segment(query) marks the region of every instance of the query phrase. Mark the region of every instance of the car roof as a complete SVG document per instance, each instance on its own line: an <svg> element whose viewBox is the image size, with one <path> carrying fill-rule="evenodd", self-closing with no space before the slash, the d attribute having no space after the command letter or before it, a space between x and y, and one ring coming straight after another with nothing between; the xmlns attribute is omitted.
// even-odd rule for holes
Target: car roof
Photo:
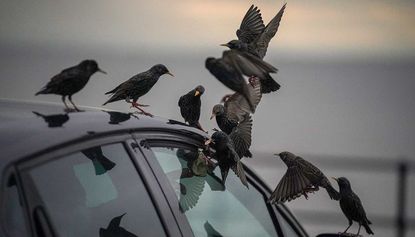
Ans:
<svg viewBox="0 0 415 237"><path fill-rule="evenodd" d="M107 134L123 132L131 132L143 130L152 131L171 131L201 138L207 138L207 134L197 129L178 121L157 117L153 118L135 113L126 113L115 111L106 110L98 108L82 107L80 112L65 112L62 105L47 103L7 100L9 99L0 99L0 148L1 152L0 167L1 172L6 165L16 160L46 149L70 141L94 135Z"/></svg>

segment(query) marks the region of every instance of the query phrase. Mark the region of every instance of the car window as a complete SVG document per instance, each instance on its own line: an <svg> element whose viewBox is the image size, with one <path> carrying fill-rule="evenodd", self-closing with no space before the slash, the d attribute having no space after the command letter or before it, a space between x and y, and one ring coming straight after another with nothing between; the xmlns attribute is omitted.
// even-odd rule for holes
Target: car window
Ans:
<svg viewBox="0 0 415 237"><path fill-rule="evenodd" d="M2 218L4 221L3 225L4 225L7 236L28 236L27 226L26 225L23 210L23 206L21 197L19 194L15 177L14 175L10 175L8 179L4 194L4 198L3 211L4 218Z"/></svg>
<svg viewBox="0 0 415 237"><path fill-rule="evenodd" d="M90 148L37 166L28 172L39 193L46 211L60 236L144 236L166 236L163 227L153 204L142 181L125 149L121 143Z"/></svg>
<svg viewBox="0 0 415 237"><path fill-rule="evenodd" d="M280 226L283 232L284 236L291 237L295 237L300 236L294 229L292 225L281 215L279 213L277 214Z"/></svg>
<svg viewBox="0 0 415 237"><path fill-rule="evenodd" d="M167 177L177 196L180 208L187 218L195 236L225 236L229 237L234 236L249 236L256 237L277 236L275 228L265 203L264 196L252 186L248 189L244 186L234 174L230 172L226 182L226 190L223 186L219 178L220 174L219 168L216 168L210 175L207 171L205 160L198 158L198 149L194 148L164 147L150 144L151 148Z"/></svg>

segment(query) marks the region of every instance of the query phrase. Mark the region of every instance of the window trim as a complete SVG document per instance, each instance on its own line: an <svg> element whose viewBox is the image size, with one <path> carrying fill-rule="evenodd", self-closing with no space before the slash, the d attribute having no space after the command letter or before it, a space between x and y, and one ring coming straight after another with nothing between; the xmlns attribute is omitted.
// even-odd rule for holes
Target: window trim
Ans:
<svg viewBox="0 0 415 237"><path fill-rule="evenodd" d="M121 144L124 148L126 153L129 157L142 181L144 184L165 232L167 236L181 236L179 231L178 226L169 224L169 220L173 218L173 214L163 207L167 206L167 201L161 196L157 194L161 192L161 187L154 181L155 177L147 171L151 168L144 164L139 164L138 160L142 158L138 155L132 153L127 141L132 138L131 134L127 133L126 134L110 135L96 138L96 137L85 140L86 139L80 139L65 146L59 146L45 153L22 160L17 162L15 166L17 171L16 175L21 182L22 196L25 206L25 216L28 216L28 222L30 226L30 230L31 236L36 236L35 221L32 214L36 207L43 206L37 190L29 182L28 171L33 168L56 158L72 154L88 148L113 144Z"/></svg>

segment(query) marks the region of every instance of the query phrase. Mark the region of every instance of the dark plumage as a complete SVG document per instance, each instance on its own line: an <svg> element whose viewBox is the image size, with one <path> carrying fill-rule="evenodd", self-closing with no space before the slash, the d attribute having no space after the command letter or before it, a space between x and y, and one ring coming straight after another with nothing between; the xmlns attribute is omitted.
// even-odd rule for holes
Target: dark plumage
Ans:
<svg viewBox="0 0 415 237"><path fill-rule="evenodd" d="M116 237L114 236L121 237L138 237L138 236L128 231L124 228L120 226L121 220L126 213L123 214L117 217L114 217L110 222L107 228L106 229L102 228L99 229L99 236L102 237Z"/></svg>
<svg viewBox="0 0 415 237"><path fill-rule="evenodd" d="M279 155L288 168L286 173L282 178L270 197L268 202L275 203L280 203L293 200L303 195L308 199L307 193L317 191L322 187L326 189L331 199L338 200L339 193L333 188L330 182L324 174L319 169L309 162L300 157L288 152L281 152Z"/></svg>
<svg viewBox="0 0 415 237"><path fill-rule="evenodd" d="M69 119L69 117L67 113L63 114L58 114L46 115L33 111L34 114L44 119L44 121L49 125L47 126L51 128L58 127L62 127L64 123L66 123Z"/></svg>
<svg viewBox="0 0 415 237"><path fill-rule="evenodd" d="M286 6L286 3L283 6L274 18L269 22L267 26L264 25L260 11L256 6L252 5L248 10L243 19L239 28L236 33L238 40L232 40L226 44L222 46L226 46L232 49L238 50L243 52L247 52L261 59L263 59L266 54L269 42L270 42L277 32ZM275 80L269 77L270 78L261 78L262 89L262 93L267 93L278 90L280 86Z"/></svg>
<svg viewBox="0 0 415 237"><path fill-rule="evenodd" d="M269 74L278 72L276 68L262 60L248 53L232 49L223 52L222 58L214 59L216 58L207 58L205 64L206 68L222 83L229 88L242 95L248 102L252 113L254 112L255 108L253 100L250 95L250 92L248 86L243 77L243 75L250 77L255 76L262 80L269 79L273 80Z"/></svg>
<svg viewBox="0 0 415 237"><path fill-rule="evenodd" d="M102 105L104 105L120 100L124 100L128 103L132 103L132 107L138 108L143 114L153 116L145 111L139 107L142 106L148 106L146 105L138 104L137 101L140 97L148 93L162 75L167 74L173 76L163 64L157 64L148 70L144 72L138 74L134 76L128 80L124 82L112 90L105 93L106 94L112 94L111 98Z"/></svg>
<svg viewBox="0 0 415 237"><path fill-rule="evenodd" d="M368 234L374 234L372 230L370 229L369 225L372 224L368 219L360 199L356 194L352 191L350 183L348 179L344 177L334 178L337 182L340 190L339 199L340 206L344 214L347 218L349 222L349 225L343 233L346 233L353 223L353 221L359 222L359 227L358 231L357 236L359 235L361 226L363 225L365 229Z"/></svg>
<svg viewBox="0 0 415 237"><path fill-rule="evenodd" d="M114 125L115 125L119 124L128 120L132 117L139 119L132 113L125 113L114 111L103 111L110 115L110 121L107 123Z"/></svg>
<svg viewBox="0 0 415 237"><path fill-rule="evenodd" d="M230 167L240 179L243 184L248 188L248 185L241 161L239 160L243 157L253 157L249 149L251 141L252 120L248 114L244 120L236 127L233 130L229 135L221 131L217 131L212 134L211 138L204 144L213 144L213 147L216 151L215 155L219 166L221 170L222 180L224 185L228 174Z"/></svg>
<svg viewBox="0 0 415 237"><path fill-rule="evenodd" d="M186 94L180 97L178 104L179 105L181 114L184 119L189 125L200 129L203 130L199 122L200 115L201 109L201 100L200 98L203 94L205 90L203 86L200 85Z"/></svg>
<svg viewBox="0 0 415 237"><path fill-rule="evenodd" d="M206 232L207 236L208 237L223 237L223 235L221 234L214 228L213 227L207 220L204 225L204 228Z"/></svg>
<svg viewBox="0 0 415 237"><path fill-rule="evenodd" d="M45 94L56 94L62 96L62 100L66 108L66 109L70 109L66 103L66 96L68 96L69 102L73 105L75 109L79 111L79 110L73 102L72 99L72 95L80 91L86 85L90 78L95 72L101 72L107 74L99 68L97 63L93 60L85 60L77 65L66 69L62 71L58 74L51 78L47 85L34 95Z"/></svg>
<svg viewBox="0 0 415 237"><path fill-rule="evenodd" d="M212 114L210 118L216 117L216 121L220 129L224 132L228 134L232 132L233 128L237 126L245 117L245 115L249 114L251 110L249 105L245 98L239 93L235 92L233 95L225 96L222 100L224 103L224 105L218 104L214 106L212 110ZM251 97L253 101L255 110L262 97L261 90L261 85L257 78L250 78L250 82L248 87L250 92Z"/></svg>

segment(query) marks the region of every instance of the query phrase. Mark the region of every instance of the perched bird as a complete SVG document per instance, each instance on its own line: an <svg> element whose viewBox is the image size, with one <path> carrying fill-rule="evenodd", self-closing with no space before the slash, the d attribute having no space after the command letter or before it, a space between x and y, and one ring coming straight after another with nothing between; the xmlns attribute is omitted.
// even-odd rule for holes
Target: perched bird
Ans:
<svg viewBox="0 0 415 237"><path fill-rule="evenodd" d="M249 8L242 21L240 27L236 32L238 39L234 40L222 45L230 48L244 52L247 52L261 59L263 59L266 54L269 43L273 37L274 37L278 30L282 16L286 7L285 3L277 14L266 26L264 25L260 11L257 7L253 5ZM274 79L270 78L261 78L262 88L262 93L269 93L278 90L280 86Z"/></svg>
<svg viewBox="0 0 415 237"><path fill-rule="evenodd" d="M233 128L237 126L245 117L245 115L250 113L250 109L249 105L244 97L240 93L235 92L234 94L226 96L221 100L224 102L224 105L220 104L215 105L212 110L212 114L210 119L216 118L216 121L220 129L224 132L228 134L232 132ZM257 78L250 78L249 88L250 94L254 104L254 108L255 110L260 101L262 97L261 90L261 84Z"/></svg>
<svg viewBox="0 0 415 237"><path fill-rule="evenodd" d="M101 146L96 146L98 147L94 147L86 149L81 151L86 157L92 161L95 171L95 175L100 175L105 173L115 167L116 164L109 159L105 156L104 155Z"/></svg>
<svg viewBox="0 0 415 237"><path fill-rule="evenodd" d="M249 150L251 143L251 139L252 121L250 116L246 116L246 119L233 129L229 136L225 133L221 131L217 131L211 135L211 139L207 140L204 145L212 144L212 147L216 150L215 156L221 171L222 179L223 184L225 184L229 169L232 169L236 175L240 178L241 182L247 187L248 187L247 181L240 158L244 156L249 157L253 157Z"/></svg>
<svg viewBox="0 0 415 237"><path fill-rule="evenodd" d="M39 113L35 111L32 111L34 114L44 119L44 121L49 125L47 126L51 128L58 127L62 127L64 123L66 123L69 119L69 117L67 113L63 114L58 114L46 115Z"/></svg>
<svg viewBox="0 0 415 237"><path fill-rule="evenodd" d="M332 186L330 182L327 178L317 167L300 157L288 152L283 152L278 155L287 166L288 168L286 172L273 192L268 201L272 203L281 203L293 200L303 195L308 199L307 193L317 191L322 187L326 189L331 199L338 200L339 194Z"/></svg>
<svg viewBox="0 0 415 237"><path fill-rule="evenodd" d="M72 99L72 95L80 91L87 83L92 75L96 72L101 72L105 74L107 73L99 68L97 62L93 60L85 60L77 65L66 69L62 71L58 74L51 78L51 80L38 92L34 95L45 94L54 94L61 95L65 108L69 110L69 108L66 102L66 96L68 96L69 102L73 105L75 110L80 111L73 102Z"/></svg>
<svg viewBox="0 0 415 237"><path fill-rule="evenodd" d="M121 220L126 213L125 213L121 215L113 218L106 229L102 228L99 229L99 236L102 237L116 237L114 236L121 237L136 237L138 236L128 231L124 228L120 226Z"/></svg>
<svg viewBox="0 0 415 237"><path fill-rule="evenodd" d="M339 197L339 201L341 209L349 221L349 225L343 233L346 233L353 223L354 220L359 223L358 233L355 235L357 236L359 235L362 224L368 234L374 234L372 230L370 229L369 225L372 224L367 217L361 201L357 195L352 191L350 183L348 179L344 177L339 178L334 178L337 182L339 186L340 192Z"/></svg>
<svg viewBox="0 0 415 237"><path fill-rule="evenodd" d="M246 99L249 104L251 112L252 114L254 112L255 108L253 100L250 95L248 85L243 77L243 75L250 77L254 76L259 78L262 84L262 80L273 80L269 73L276 73L278 70L274 67L261 59L249 53L231 49L223 52L222 57L217 59L210 57L206 59L205 66L219 81L232 90L239 93Z"/></svg>
<svg viewBox="0 0 415 237"><path fill-rule="evenodd" d="M179 105L181 114L184 119L190 126L198 128L203 131L204 131L199 122L200 115L201 109L201 98L200 98L203 94L205 90L203 86L199 85L194 89L190 91L186 94L180 97L178 104Z"/></svg>
<svg viewBox="0 0 415 237"><path fill-rule="evenodd" d="M111 98L102 105L121 100L125 100L127 103L131 103L132 107L136 108L146 115L152 116L151 114L144 111L141 107L145 107L149 105L138 104L137 101L140 97L148 93L162 75L167 74L173 76L165 66L161 64L157 64L146 71L138 74L134 76L128 80L124 82L112 90L105 93L106 94L112 94Z"/></svg>

